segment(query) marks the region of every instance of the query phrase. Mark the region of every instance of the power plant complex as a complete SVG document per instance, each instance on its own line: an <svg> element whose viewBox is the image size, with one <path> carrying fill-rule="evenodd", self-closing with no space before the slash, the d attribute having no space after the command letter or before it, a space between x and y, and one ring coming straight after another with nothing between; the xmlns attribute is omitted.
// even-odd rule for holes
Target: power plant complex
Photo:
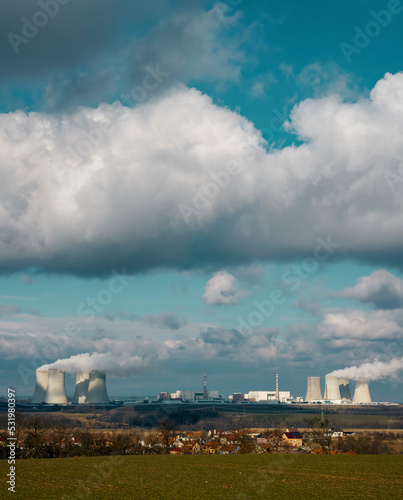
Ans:
<svg viewBox="0 0 403 500"><path fill-rule="evenodd" d="M65 372L58 369L52 369L44 370L38 369L36 372L36 384L32 404L52 404L63 405L68 404L68 400L65 387ZM81 372L76 372L76 383L74 395L72 399L72 404L108 404L109 400L106 387L106 376L104 372L94 370L89 373Z"/></svg>
<svg viewBox="0 0 403 500"><path fill-rule="evenodd" d="M371 404L372 400L370 394L368 380L356 380L354 394L351 398L350 382L348 378L338 377L331 374L325 376L325 385L323 393L321 386L321 378L317 376L307 376L307 389L305 399L302 397L292 398L290 391L279 391L278 373L276 376L276 386L274 391L250 391L246 393L235 393L226 399L219 395L219 391L211 391L207 389L206 373L204 371L203 391L179 390L173 393L162 392L152 402L162 402L181 403L188 402L201 403L210 401L240 403L283 403L287 404L294 403L300 404L304 403L313 404ZM36 384L31 404L65 405L70 404L66 392L65 383L65 372L59 369L36 369ZM110 404L106 386L106 374L102 371L94 370L90 372L76 372L76 381L74 394L71 400L71 404L76 405L84 404L105 405ZM144 402L151 402L151 398L147 397Z"/></svg>

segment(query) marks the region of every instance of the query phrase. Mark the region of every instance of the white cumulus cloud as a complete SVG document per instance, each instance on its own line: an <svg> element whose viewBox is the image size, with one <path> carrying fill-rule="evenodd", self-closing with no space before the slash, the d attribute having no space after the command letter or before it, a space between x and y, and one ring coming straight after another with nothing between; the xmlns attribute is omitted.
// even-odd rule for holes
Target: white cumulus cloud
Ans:
<svg viewBox="0 0 403 500"><path fill-rule="evenodd" d="M204 302L211 305L224 305L235 304L243 297L249 295L249 291L241 289L239 287L234 276L225 271L220 271L215 273L211 279L209 279L206 285L203 297Z"/></svg>

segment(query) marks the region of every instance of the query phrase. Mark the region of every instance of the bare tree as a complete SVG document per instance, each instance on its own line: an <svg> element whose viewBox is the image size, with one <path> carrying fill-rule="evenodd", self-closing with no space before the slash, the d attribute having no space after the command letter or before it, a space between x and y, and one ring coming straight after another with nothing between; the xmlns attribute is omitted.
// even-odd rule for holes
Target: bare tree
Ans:
<svg viewBox="0 0 403 500"><path fill-rule="evenodd" d="M172 434L175 429L175 427L172 423L172 422L167 419L165 419L160 422L160 430L159 428L162 438L162 443L165 448L167 454L170 442L170 438Z"/></svg>
<svg viewBox="0 0 403 500"><path fill-rule="evenodd" d="M320 417L316 416L310 419L306 419L306 426L310 429L304 435L304 441L307 446L313 450L319 445L323 453L330 453L332 445L332 437L333 431L330 427L330 422L328 418L323 416Z"/></svg>

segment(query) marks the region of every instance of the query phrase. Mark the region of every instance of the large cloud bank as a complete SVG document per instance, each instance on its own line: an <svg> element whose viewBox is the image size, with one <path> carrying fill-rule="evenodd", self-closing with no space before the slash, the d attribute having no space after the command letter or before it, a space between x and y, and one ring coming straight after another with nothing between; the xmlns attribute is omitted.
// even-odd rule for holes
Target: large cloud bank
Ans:
<svg viewBox="0 0 403 500"><path fill-rule="evenodd" d="M132 109L119 104L79 109L72 115L51 115L18 111L0 115L0 172L4 181L0 188L0 270L5 273L33 266L41 270L87 275L106 275L114 268L125 266L128 272L137 272L159 266L182 268L247 262L257 259L288 259L311 256L318 236L328 237L337 244L332 255L402 265L403 232L401 182L387 181L385 174L398 175L403 155L401 132L403 125L403 74L387 74L373 89L369 98L347 104L336 96L304 101L294 108L289 126L305 143L268 152L260 133L250 122L237 113L214 105L210 98L193 89L180 87L151 102Z"/></svg>

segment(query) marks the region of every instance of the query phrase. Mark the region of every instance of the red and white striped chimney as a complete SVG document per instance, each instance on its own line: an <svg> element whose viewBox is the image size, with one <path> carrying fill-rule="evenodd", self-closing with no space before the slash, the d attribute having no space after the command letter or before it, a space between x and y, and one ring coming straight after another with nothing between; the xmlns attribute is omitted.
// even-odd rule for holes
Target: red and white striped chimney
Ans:
<svg viewBox="0 0 403 500"><path fill-rule="evenodd" d="M276 373L276 400L279 401L279 386L278 377L278 373Z"/></svg>

